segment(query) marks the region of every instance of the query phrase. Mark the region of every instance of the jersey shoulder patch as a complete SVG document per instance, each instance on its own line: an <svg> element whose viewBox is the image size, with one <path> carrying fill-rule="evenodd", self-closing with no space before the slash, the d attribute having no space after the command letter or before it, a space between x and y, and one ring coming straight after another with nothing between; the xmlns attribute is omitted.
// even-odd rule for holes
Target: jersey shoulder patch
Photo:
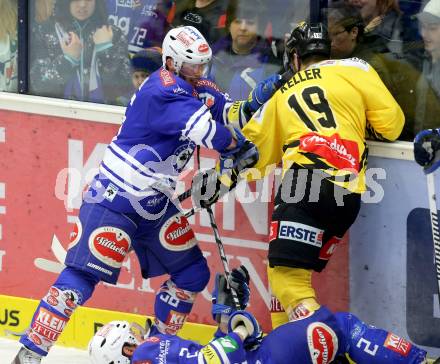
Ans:
<svg viewBox="0 0 440 364"><path fill-rule="evenodd" d="M177 82L174 74L169 71L164 69L165 68L161 68L159 71L159 78L161 83L164 87L168 87L176 84Z"/></svg>
<svg viewBox="0 0 440 364"><path fill-rule="evenodd" d="M195 91L190 84L184 81L184 80L165 69L162 68L152 74L148 80L148 81L152 80L148 92L152 94L158 95L158 90L160 91L160 95L167 97L171 96L174 98L175 96L184 98L189 97L195 97Z"/></svg>

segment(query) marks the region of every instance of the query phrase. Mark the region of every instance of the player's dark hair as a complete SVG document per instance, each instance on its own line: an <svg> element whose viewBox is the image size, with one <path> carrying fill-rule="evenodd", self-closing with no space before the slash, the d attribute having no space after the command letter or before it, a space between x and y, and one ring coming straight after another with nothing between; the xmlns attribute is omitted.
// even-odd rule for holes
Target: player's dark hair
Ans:
<svg viewBox="0 0 440 364"><path fill-rule="evenodd" d="M347 31L349 31L355 27L357 27L358 31L357 40L359 42L364 33L364 23L360 12L358 8L346 3L345 1L338 1L331 4L326 11L327 19L333 18L334 24L341 26Z"/></svg>

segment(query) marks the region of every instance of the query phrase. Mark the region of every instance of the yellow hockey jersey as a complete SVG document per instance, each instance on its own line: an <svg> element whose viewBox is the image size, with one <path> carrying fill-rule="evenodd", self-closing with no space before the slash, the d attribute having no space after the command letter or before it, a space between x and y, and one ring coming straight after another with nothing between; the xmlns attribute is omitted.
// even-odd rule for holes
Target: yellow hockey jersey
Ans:
<svg viewBox="0 0 440 364"><path fill-rule="evenodd" d="M404 124L403 112L376 72L367 62L355 58L339 60L327 60L311 65L307 69L297 73L259 110L245 126L243 130L244 135L259 148L260 158L256 167L260 172L262 177L272 170L282 160L283 174L294 164L310 169L319 169L325 172L331 181L353 192L362 193L365 189L365 170L368 151L365 140L367 130L377 138L390 141L397 139L401 132Z"/></svg>

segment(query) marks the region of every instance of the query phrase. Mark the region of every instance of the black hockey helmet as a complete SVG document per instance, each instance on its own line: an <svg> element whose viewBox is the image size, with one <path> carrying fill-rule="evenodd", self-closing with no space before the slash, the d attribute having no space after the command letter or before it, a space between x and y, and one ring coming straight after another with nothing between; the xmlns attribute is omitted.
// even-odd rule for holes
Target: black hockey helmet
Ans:
<svg viewBox="0 0 440 364"><path fill-rule="evenodd" d="M326 27L321 23L309 23L303 21L295 28L293 30L285 45L284 64L287 71L291 59L292 53L296 53L301 60L312 55L321 55L326 57L330 57L331 43Z"/></svg>

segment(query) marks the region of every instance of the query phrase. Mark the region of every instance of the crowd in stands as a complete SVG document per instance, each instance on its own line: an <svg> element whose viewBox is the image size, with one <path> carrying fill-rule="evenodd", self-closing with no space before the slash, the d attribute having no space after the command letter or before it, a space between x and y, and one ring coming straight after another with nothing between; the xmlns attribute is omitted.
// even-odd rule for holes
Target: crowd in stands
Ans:
<svg viewBox="0 0 440 364"><path fill-rule="evenodd" d="M18 88L17 77L17 18L17 0L4 0L0 2L0 82L0 91L17 92Z"/></svg>
<svg viewBox="0 0 440 364"><path fill-rule="evenodd" d="M29 94L125 106L134 90L158 65L163 36L172 26L191 25L199 29L211 44L214 55L209 77L234 99L245 98L257 83L271 74L282 70L284 38L298 22L309 17L311 1L302 0L36 0L29 3ZM322 9L322 20L326 22L332 42L332 58L358 57L368 62L374 67L405 113L406 124L400 140L411 140L419 130L439 126L440 94L440 0L329 0L327 8ZM1 0L0 8L0 91L17 92L17 14L18 0Z"/></svg>

